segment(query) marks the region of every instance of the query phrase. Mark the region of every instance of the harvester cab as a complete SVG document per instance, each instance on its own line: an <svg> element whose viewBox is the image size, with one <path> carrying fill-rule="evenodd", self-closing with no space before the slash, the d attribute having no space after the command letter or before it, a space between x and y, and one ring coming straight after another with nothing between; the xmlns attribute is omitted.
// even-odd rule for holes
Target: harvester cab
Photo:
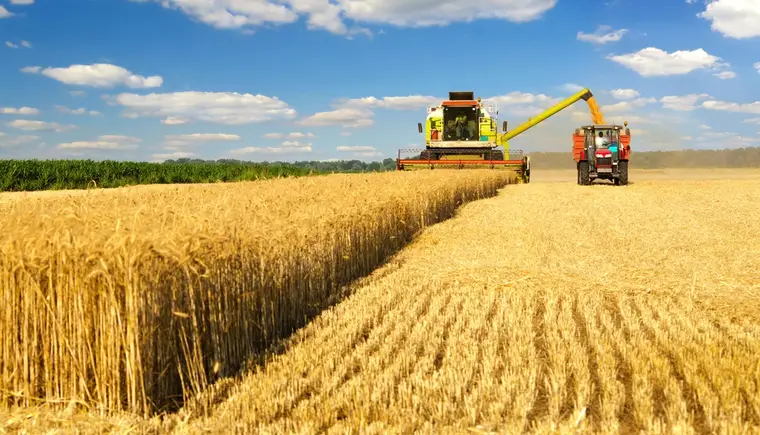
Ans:
<svg viewBox="0 0 760 435"><path fill-rule="evenodd" d="M628 185L628 171L630 152L631 152L630 143L631 136L627 121L623 126L615 124L595 124L583 126L576 129L573 135L573 153L577 168L577 183L581 185L590 185L595 179L603 179L612 181L616 185Z"/></svg>

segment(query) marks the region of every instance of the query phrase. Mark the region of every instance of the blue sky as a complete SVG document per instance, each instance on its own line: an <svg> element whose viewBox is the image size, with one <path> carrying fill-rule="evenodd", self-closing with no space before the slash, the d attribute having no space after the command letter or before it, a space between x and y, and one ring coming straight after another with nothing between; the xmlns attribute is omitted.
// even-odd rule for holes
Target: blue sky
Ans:
<svg viewBox="0 0 760 435"><path fill-rule="evenodd" d="M0 158L82 158L153 161L181 157L275 160L380 159L394 156L398 148L425 147L415 125L424 119L427 105L443 100L449 90L472 90L499 103L500 117L514 126L583 86L593 90L608 121L630 121L634 150L665 150L691 148L730 148L760 144L760 0L483 0L476 2L437 0L0 0ZM582 101L510 142L514 149L569 152L573 128L591 121Z"/></svg>

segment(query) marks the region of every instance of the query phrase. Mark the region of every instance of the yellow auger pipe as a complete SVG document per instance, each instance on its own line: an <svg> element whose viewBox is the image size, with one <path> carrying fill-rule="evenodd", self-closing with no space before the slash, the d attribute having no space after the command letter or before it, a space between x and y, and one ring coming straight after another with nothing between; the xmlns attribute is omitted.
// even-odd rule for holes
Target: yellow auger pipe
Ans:
<svg viewBox="0 0 760 435"><path fill-rule="evenodd" d="M603 116L593 96L592 92L588 89L584 88L573 95L540 113L537 117L530 118L515 128L505 133L500 137L499 142L505 146L505 151L507 148L507 141L524 132L578 101L582 99L586 101L590 110L594 124L604 124Z"/></svg>

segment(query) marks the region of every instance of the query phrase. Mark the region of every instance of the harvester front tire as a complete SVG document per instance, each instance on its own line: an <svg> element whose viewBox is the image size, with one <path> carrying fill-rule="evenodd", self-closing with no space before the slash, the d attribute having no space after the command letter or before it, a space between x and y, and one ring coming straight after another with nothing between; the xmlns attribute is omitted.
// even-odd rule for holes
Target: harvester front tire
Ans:
<svg viewBox="0 0 760 435"><path fill-rule="evenodd" d="M585 161L581 161L578 165L578 180L580 185L590 185L591 181L589 171L589 162Z"/></svg>
<svg viewBox="0 0 760 435"><path fill-rule="evenodd" d="M630 163L626 160L623 160L618 163L619 177L619 184L622 185L627 185L628 183L628 163Z"/></svg>

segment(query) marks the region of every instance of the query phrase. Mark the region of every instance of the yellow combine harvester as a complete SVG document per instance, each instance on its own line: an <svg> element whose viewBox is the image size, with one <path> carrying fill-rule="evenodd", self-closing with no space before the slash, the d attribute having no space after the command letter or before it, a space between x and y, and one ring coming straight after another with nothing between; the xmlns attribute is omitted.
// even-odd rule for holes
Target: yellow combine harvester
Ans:
<svg viewBox="0 0 760 435"><path fill-rule="evenodd" d="M449 99L444 101L438 106L429 107L424 129L422 123L418 123L418 131L425 134L426 149L403 149L398 151L397 170L408 170L440 168L471 169L479 168L512 170L516 172L521 182L529 183L530 179L530 156L524 156L522 150L510 150L508 141L582 99L587 102L594 124L604 124L603 117L590 90L585 88L580 91L524 122L511 131L507 130L507 121L503 121L502 132L498 131L498 109L495 102L483 101L479 96L476 100L473 92L449 92ZM414 153L412 158L402 158L402 153Z"/></svg>

